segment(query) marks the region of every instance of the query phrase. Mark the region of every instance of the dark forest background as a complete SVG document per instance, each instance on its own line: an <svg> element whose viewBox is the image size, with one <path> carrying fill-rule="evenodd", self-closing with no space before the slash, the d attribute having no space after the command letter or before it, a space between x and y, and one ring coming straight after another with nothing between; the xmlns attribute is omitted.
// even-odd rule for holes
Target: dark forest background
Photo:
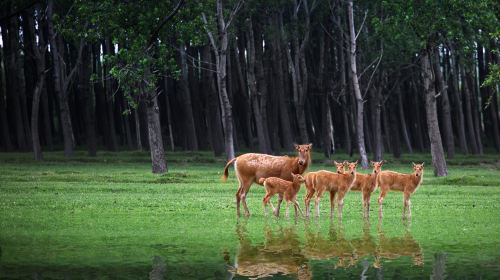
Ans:
<svg viewBox="0 0 500 280"><path fill-rule="evenodd" d="M386 152L398 157L403 153L431 152L435 175L446 176L446 158L453 158L455 153L470 154L500 151L498 96L499 66L499 3L493 0L399 1L290 0L138 1L89 1L71 0L25 1L3 1L0 5L1 47L0 52L0 148L4 151L32 151L36 160L43 160L43 151L64 150L65 156L72 157L75 147L86 147L89 156L95 156L98 150L150 150L154 173L166 172L165 150L212 150L216 156L234 157L235 151L256 151L273 154L292 151L294 143L311 143L328 158L340 150L359 157L364 168L368 166L367 159L382 160Z"/></svg>

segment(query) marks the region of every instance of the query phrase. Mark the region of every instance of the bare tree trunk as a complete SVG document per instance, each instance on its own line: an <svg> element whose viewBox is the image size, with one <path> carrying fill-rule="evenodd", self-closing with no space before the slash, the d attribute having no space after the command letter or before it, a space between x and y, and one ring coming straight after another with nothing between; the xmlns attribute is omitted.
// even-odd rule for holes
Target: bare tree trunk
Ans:
<svg viewBox="0 0 500 280"><path fill-rule="evenodd" d="M342 103L342 115L344 127L345 143L345 148L347 153L352 154L352 142L350 128L350 123L349 116L347 110L347 99L346 97L348 88L346 76L346 65L345 56L346 52L344 50L346 44L345 41L344 33L340 26L338 27L340 28L339 35L340 39L337 48L338 48L339 60L340 79L341 87L340 94L341 98L340 99Z"/></svg>
<svg viewBox="0 0 500 280"><path fill-rule="evenodd" d="M391 147L394 158L400 158L401 156L401 145L399 128L398 117L395 111L390 110L386 112L386 115L389 121L391 136L390 139Z"/></svg>
<svg viewBox="0 0 500 280"><path fill-rule="evenodd" d="M86 45L83 50L82 55L82 62L80 68L79 82L79 86L81 91L83 106L83 117L85 124L85 132L86 136L87 152L88 156L92 157L96 156L97 145L96 141L95 128L95 116L94 95L93 90L90 83L91 73L91 63L90 46Z"/></svg>
<svg viewBox="0 0 500 280"><path fill-rule="evenodd" d="M214 70L212 66L213 62L210 52L210 46L205 46L202 50L202 61L206 62L207 71L202 72L203 87L205 88L206 99L207 101L205 113L206 117L210 143L215 156L220 156L224 153L223 136L223 132L221 126L221 118L220 109L214 77Z"/></svg>
<svg viewBox="0 0 500 280"><path fill-rule="evenodd" d="M1 66L4 65L3 58L3 53L0 47L0 126L1 130L0 131L2 136L1 141L3 147L5 151L11 151L13 148L12 143L10 137L9 127L7 117L5 99L6 87L6 83L4 77L4 68Z"/></svg>
<svg viewBox="0 0 500 280"><path fill-rule="evenodd" d="M40 97L44 85L46 73L45 60L45 53L46 49L44 35L43 37L43 32L39 32L38 41L39 47L36 43L35 32L35 24L31 15L35 13L35 9L30 9L27 16L24 19L29 30L26 30L25 34L31 37L25 41L30 43L31 53L33 54L36 66L36 84L33 90L31 121L31 130L33 154L35 160L43 160L43 156L40 143L39 132L39 119ZM42 27L41 17L37 17L38 25L41 31ZM36 14L38 14L42 11L37 11Z"/></svg>
<svg viewBox="0 0 500 280"><path fill-rule="evenodd" d="M413 152L412 146L408 132L404 110L403 105L401 88L399 84L396 86L398 102L398 106L399 118L401 122L401 127L404 139L409 152L411 155Z"/></svg>
<svg viewBox="0 0 500 280"><path fill-rule="evenodd" d="M195 124L193 116L193 112L191 98L191 93L189 89L188 67L186 55L185 44L180 45L181 72L181 77L180 81L181 87L183 91L182 97L182 101L184 109L184 126L186 134L188 147L187 148L192 151L198 151L198 145L196 133Z"/></svg>
<svg viewBox="0 0 500 280"><path fill-rule="evenodd" d="M174 138L172 126L172 109L170 100L170 96L167 78L164 78L165 98L166 103L167 121L169 136L171 151L175 151Z"/></svg>
<svg viewBox="0 0 500 280"><path fill-rule="evenodd" d="M422 70L422 74L426 99L426 109L427 123L431 148L432 162L434 169L434 176L447 176L448 172L442 144L437 115L436 99L434 87L434 79L432 72L429 56L431 52L430 50L424 50L421 54L420 61Z"/></svg>
<svg viewBox="0 0 500 280"><path fill-rule="evenodd" d="M139 115L139 108L136 108L134 111L135 128L136 134L136 140L137 148L140 152L141 151L143 150L141 138L141 129Z"/></svg>
<svg viewBox="0 0 500 280"><path fill-rule="evenodd" d="M381 92L382 94L383 85L381 84L371 92L374 94L372 104L373 102L373 107L374 111L372 112L373 116L373 123L372 128L373 126L375 144L374 155L375 161L381 161L383 158L383 149L382 128L381 117L382 99Z"/></svg>
<svg viewBox="0 0 500 280"><path fill-rule="evenodd" d="M107 77L109 73L109 69L107 68L106 64L103 64L104 72L105 97L105 103L107 118L109 122L109 126L110 146L109 146L111 151L118 151L118 141L116 133L116 127L114 113L114 105L115 101L114 94L115 89L114 82L111 78ZM114 54L114 46L112 43L110 38L106 38L103 43L103 55Z"/></svg>
<svg viewBox="0 0 500 280"><path fill-rule="evenodd" d="M255 71L257 82L257 92L260 99L260 107L261 117L263 125L263 134L265 142L267 153L271 153L272 149L271 140L268 127L269 119L267 107L268 103L268 86L266 76L267 76L264 69L264 60L267 58L264 56L263 45L263 31L260 25L256 24L254 27L254 31L257 35L257 40L254 41L255 55L256 59L255 64Z"/></svg>
<svg viewBox="0 0 500 280"><path fill-rule="evenodd" d="M281 32L282 20L282 14L281 11L278 15L274 14L274 24L276 27L274 36L271 36L273 52L274 70L277 76L276 84L279 107L279 115L283 147L287 150L293 149L293 136L290 122L290 118L288 108L288 104L285 98L285 80L284 73L286 73L284 67L286 58L283 53L282 44L283 37Z"/></svg>
<svg viewBox="0 0 500 280"><path fill-rule="evenodd" d="M157 94L153 91L147 88L149 84L149 77L150 73L146 73L144 78L145 84L141 85L142 95L146 97L146 101L148 128L149 144L152 163L152 172L156 174L157 173L164 173L168 171L165 156L162 137L160 121L159 114L159 109L157 101Z"/></svg>
<svg viewBox="0 0 500 280"><path fill-rule="evenodd" d="M479 155L482 155L483 153L482 137L483 133L481 125L481 118L482 120L480 104L479 106L480 100L479 94L478 92L479 88L476 82L477 80L475 75L476 71L476 66L477 65L473 64L474 73L466 71L466 78L469 83L469 87L471 95L471 103L474 128L477 146Z"/></svg>
<svg viewBox="0 0 500 280"><path fill-rule="evenodd" d="M442 97L441 101L442 109L442 115L443 123L442 123L445 142L446 144L447 155L449 159L453 158L455 153L454 140L451 118L450 108L450 104L447 87L444 80L442 72L440 66L440 61L439 48L435 48L433 55L434 57L433 62L435 75L438 82L440 93Z"/></svg>
<svg viewBox="0 0 500 280"><path fill-rule="evenodd" d="M208 28L208 23L204 14L203 13L203 18L208 35L214 52L216 57L217 81L219 97L220 98L222 118L222 122L224 130L224 139L226 156L229 161L235 157L234 146L233 128L232 107L227 91L226 73L227 63L228 33L228 29L234 17L242 5L243 0L238 2L233 10L227 23L224 20L222 0L217 0L216 4L217 10L218 33L219 43L217 44L212 33Z"/></svg>
<svg viewBox="0 0 500 280"><path fill-rule="evenodd" d="M252 112L249 108L251 108L251 103L249 95L247 91L248 87L244 76L245 70L244 64L245 58L245 42L243 33L240 33L238 37L238 41L234 48L234 57L237 75L238 77L238 82L240 89L240 94L243 98L242 102L245 106L244 115L245 137L247 146L252 149L254 146L253 136L251 128L252 128L251 124Z"/></svg>
<svg viewBox="0 0 500 280"><path fill-rule="evenodd" d="M263 153L270 153L270 148L267 141L266 136L264 125L264 121L262 115L266 112L262 112L259 100L261 96L261 92L258 92L257 88L257 84L255 72L255 61L256 57L254 33L253 28L252 19L248 17L247 21L248 25L247 40L247 59L248 63L247 68L247 72L248 90L255 122L256 127L259 146L259 151ZM257 45L258 48L262 46Z"/></svg>
<svg viewBox="0 0 500 280"><path fill-rule="evenodd" d="M325 41L324 34L325 33L321 32L319 38L319 51L318 74L318 88L320 92L321 97L322 135L323 148L324 154L326 158L331 158L331 156L334 151L334 142L333 127L331 111L329 96L332 94L331 89L325 85L325 62L327 54L325 56Z"/></svg>
<svg viewBox="0 0 500 280"><path fill-rule="evenodd" d="M357 105L357 122L356 120L357 133L358 147L361 159L361 165L364 169L368 168L368 162L364 140L363 119L364 109L363 111L364 102L361 93L357 74L356 51L356 37L354 25L353 12L353 0L348 0L348 16L349 20L350 40L350 59L352 82L356 99Z"/></svg>
<svg viewBox="0 0 500 280"><path fill-rule="evenodd" d="M467 70L465 70L465 67L460 64L462 69L461 74L462 72L462 81L463 89L465 97L465 115L467 127L468 136L468 140L470 144L471 148L473 154L479 154L478 144L477 144L475 132L475 127L473 121L472 94L470 90Z"/></svg>
<svg viewBox="0 0 500 280"><path fill-rule="evenodd" d="M67 87L72 77L68 77L67 79L63 79L62 75L64 74L61 68L64 63L59 52L59 47L56 41L56 33L52 22L53 16L53 7L54 5L53 0L48 0L47 17L48 30L49 32L51 52L53 57L54 89L59 100L60 115L63 133L64 145L64 154L67 158L73 156L74 152L74 139L70 113L67 97ZM73 69L70 73L74 73Z"/></svg>
<svg viewBox="0 0 500 280"><path fill-rule="evenodd" d="M453 89L453 95L455 102L456 117L458 130L459 142L462 153L467 154L469 153L466 137L465 128L465 119L463 110L462 99L462 94L459 85L459 81L460 77L459 72L459 65L457 56L456 52L453 47L453 44L449 44L450 46L451 57L450 68L449 66Z"/></svg>
<svg viewBox="0 0 500 280"><path fill-rule="evenodd" d="M7 82L7 105L11 103L12 111L12 119L14 119L15 125L15 130L17 147L22 150L28 149L28 143L27 136L24 129L23 122L21 105L17 87L19 83L18 78L16 62L16 52L18 52L18 39L16 34L18 34L16 17L11 17L9 22L8 20L5 25L2 25L2 38L4 43L4 47L6 59L6 69L5 74Z"/></svg>
<svg viewBox="0 0 500 280"><path fill-rule="evenodd" d="M416 82L412 81L411 83L413 91L413 99L414 121L414 126L412 130L416 140L417 146L419 151L423 151L425 146L423 138L423 127L421 121L421 116L420 111L421 113L419 98L418 96L419 90L417 90Z"/></svg>

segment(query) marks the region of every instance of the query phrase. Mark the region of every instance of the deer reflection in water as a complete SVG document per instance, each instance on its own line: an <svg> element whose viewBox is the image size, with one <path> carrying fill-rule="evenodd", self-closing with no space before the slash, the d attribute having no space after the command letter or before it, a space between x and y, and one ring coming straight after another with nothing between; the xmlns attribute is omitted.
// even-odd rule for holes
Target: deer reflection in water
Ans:
<svg viewBox="0 0 500 280"><path fill-rule="evenodd" d="M393 260L402 257L410 257L414 265L423 266L423 252L419 244L412 236L407 227L403 236L387 237L379 224L376 236L371 234L371 228L369 223L365 223L360 237L350 239L346 238L345 229L341 224L337 226L332 222L326 235L321 231L319 227L313 228L307 223L305 224L304 243L301 243L295 224L284 227L272 227L266 224L264 228L264 242L252 242L248 235L246 228L246 223L237 223L236 232L239 239L239 248L235 260L235 265L228 270L232 274L256 279L280 274L287 275L293 275L300 279L311 279L314 274L309 261L330 260L334 262L334 268L348 268L357 265L363 265L362 277L370 266L380 270L385 260Z"/></svg>
<svg viewBox="0 0 500 280"><path fill-rule="evenodd" d="M239 239L239 250L237 254L234 267L230 267L230 271L234 274L255 279L281 274L286 275L295 275L299 279L311 279L312 275L308 266L307 260L301 252L301 246L295 225L291 225L288 227L280 227L277 229L273 229L268 225L264 226L264 243L253 244L248 236L245 223L237 223L236 232Z"/></svg>
<svg viewBox="0 0 500 280"><path fill-rule="evenodd" d="M411 234L410 230L406 226L403 236L397 237L387 237L384 232L381 225L378 225L378 240L377 253L375 259L374 267L381 267L383 259L397 259L401 257L411 257L414 265L419 266L423 266L424 258L423 251L419 243L415 240Z"/></svg>

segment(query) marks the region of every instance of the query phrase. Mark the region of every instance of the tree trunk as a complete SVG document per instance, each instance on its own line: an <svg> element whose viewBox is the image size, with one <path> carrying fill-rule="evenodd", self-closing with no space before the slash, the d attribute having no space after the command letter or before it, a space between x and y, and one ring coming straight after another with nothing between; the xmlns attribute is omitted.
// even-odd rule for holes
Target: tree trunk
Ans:
<svg viewBox="0 0 500 280"><path fill-rule="evenodd" d="M477 144L475 132L475 127L473 121L472 94L469 85L469 81L467 72L464 65L460 64L462 69L461 74L462 72L462 81L463 89L465 97L465 115L467 127L468 136L471 150L473 154L479 154L478 144Z"/></svg>
<svg viewBox="0 0 500 280"><path fill-rule="evenodd" d="M436 47L433 52L434 60L433 58L434 71L438 84L437 82L439 88L442 99L441 98L442 112L442 117L443 121L442 123L445 143L446 145L447 155L449 159L453 158L455 153L454 140L451 118L450 108L450 104L447 87L445 82L443 76L440 65L440 61L439 48Z"/></svg>
<svg viewBox="0 0 500 280"><path fill-rule="evenodd" d="M352 155L352 143L350 127L350 123L349 116L347 110L347 99L346 97L348 88L346 76L346 64L345 57L346 51L344 51L345 47L345 39L343 31L341 27L339 26L340 29L339 34L340 39L337 48L338 48L339 60L340 81L341 87L340 92L342 107L341 109L342 113L342 117L344 130L345 142L345 148L347 153Z"/></svg>
<svg viewBox="0 0 500 280"><path fill-rule="evenodd" d="M353 0L348 0L348 16L349 20L350 40L350 57L351 73L352 83L356 100L357 106L357 118L356 123L357 133L358 147L361 159L361 165L364 169L368 168L368 162L364 140L363 119L364 110L363 109L364 103L363 99L361 95L357 73L356 52L356 43L354 23L353 14Z"/></svg>
<svg viewBox="0 0 500 280"><path fill-rule="evenodd" d="M256 66L255 63L256 55L254 34L252 20L250 17L247 21L248 25L247 40L247 59L248 63L247 68L247 76L249 96L250 99L256 127L259 146L259 151L263 153L270 153L270 148L265 131L264 121L263 116L264 112L261 111L261 106L259 100L262 95L262 92L258 92L257 87L256 77L255 70ZM258 45L257 43L257 47L262 47Z"/></svg>
<svg viewBox="0 0 500 280"><path fill-rule="evenodd" d="M210 143L215 156L217 157L222 155L224 151L223 138L223 131L221 127L221 119L220 108L217 94L217 90L213 73L214 71L212 66L213 62L210 52L210 46L205 46L202 50L202 61L206 62L207 71L202 71L202 83L205 90L206 98L207 102L206 107L206 119L209 135Z"/></svg>
<svg viewBox="0 0 500 280"><path fill-rule="evenodd" d="M187 59L186 55L185 44L180 45L181 74L180 82L183 93L182 96L182 104L184 108L184 123L185 135L187 138L188 150L194 151L198 151L198 144L195 126L195 122L193 116L193 111L191 99L191 93L189 87L189 81Z"/></svg>
<svg viewBox="0 0 500 280"><path fill-rule="evenodd" d="M165 154L163 145L160 120L159 113L159 109L157 101L157 95L154 91L149 88L148 76L152 74L146 73L144 78L145 84L141 85L141 88L143 93L142 95L146 97L146 101L148 129L148 133L149 143L152 165L152 172L156 174L159 173L163 173L167 172L167 164L165 158Z"/></svg>
<svg viewBox="0 0 500 280"><path fill-rule="evenodd" d="M83 119L84 119L87 150L88 156L95 157L97 148L95 130L95 115L94 96L93 91L91 87L91 62L90 46L86 45L82 52L82 62L80 68L79 83L80 93L82 96L81 100L83 108Z"/></svg>
<svg viewBox="0 0 500 280"><path fill-rule="evenodd" d="M114 112L114 102L115 104L114 96L115 88L113 80L105 77L109 75L110 68L108 70L107 64L103 64L104 71L103 75L105 76L104 82L105 88L105 113L106 111L109 127L106 129L109 129L109 136L110 136L108 149L112 151L118 151L118 141L116 132L116 128ZM114 46L112 43L110 38L106 38L103 43L103 55L112 55L114 52Z"/></svg>
<svg viewBox="0 0 500 280"><path fill-rule="evenodd" d="M481 109L479 103L480 103L480 99L478 91L479 88L476 82L477 80L475 75L476 71L476 66L477 65L473 64L474 73L470 72L466 72L467 80L469 83L469 87L471 95L471 103L473 118L476 141L479 155L483 154L482 138L483 132L481 125L481 119L483 119L481 115Z"/></svg>
<svg viewBox="0 0 500 280"><path fill-rule="evenodd" d="M61 61L62 57L61 57L58 49L59 47L56 41L56 33L52 22L53 16L53 7L54 5L53 0L48 0L47 17L47 21L49 33L51 51L53 58L54 89L57 94L59 102L60 116L63 134L64 146L64 153L65 157L71 157L74 153L74 139L69 106L68 104L66 88L61 76L63 73L61 68L64 62Z"/></svg>
<svg viewBox="0 0 500 280"><path fill-rule="evenodd" d="M17 147L22 150L28 149L28 142L23 125L22 110L21 111L20 97L17 93L18 89L17 87L19 83L16 62L16 52L18 52L18 37L14 34L18 34L16 17L11 17L9 21L4 25L2 25L2 37L4 44L4 48L6 59L6 69L5 74L7 81L7 104L6 108L12 107L11 119L13 119L15 123L15 130Z"/></svg>
<svg viewBox="0 0 500 280"><path fill-rule="evenodd" d="M417 82L413 81L411 83L413 91L413 102L412 100L413 106L414 126L412 130L416 141L417 145L419 151L424 151L425 146L423 138L423 129L424 129L421 122L421 113L420 115L421 109L418 94L419 92L417 88L416 83Z"/></svg>
<svg viewBox="0 0 500 280"><path fill-rule="evenodd" d="M175 149L174 138L172 124L172 109L170 99L170 95L171 95L169 91L168 82L167 78L164 78L165 95L167 118L169 136L171 151L173 152Z"/></svg>
<svg viewBox="0 0 500 280"><path fill-rule="evenodd" d="M485 88L487 98L489 103L485 104L487 106L491 124L494 143L496 151L499 152L500 150L500 133L499 128L498 105L498 100L495 87L489 86ZM486 73L490 73L490 66L488 62L493 63L498 63L496 58L492 50L487 50L486 55L488 59L485 64L487 66Z"/></svg>
<svg viewBox="0 0 500 280"><path fill-rule="evenodd" d="M459 86L459 81L460 77L459 72L459 65L457 56L453 48L453 44L448 44L450 45L451 59L449 66L453 90L453 94L456 114L455 118L457 122L459 141L460 148L463 153L468 155L469 151L466 138L465 127L465 119L463 110L462 99L462 93Z"/></svg>
<svg viewBox="0 0 500 280"><path fill-rule="evenodd" d="M139 104L138 106L134 111L135 128L136 134L136 141L137 149L140 151L144 150L143 149L141 138L141 130L139 114Z"/></svg>
<svg viewBox="0 0 500 280"><path fill-rule="evenodd" d="M401 89L399 84L396 86L398 102L398 106L399 118L401 122L401 127L404 139L409 152L411 155L413 152L412 145L410 139L407 128L405 115L404 112Z"/></svg>
<svg viewBox="0 0 500 280"><path fill-rule="evenodd" d="M1 65L6 65L4 58L4 53L2 48L0 48L0 125L1 139L2 145L5 151L12 151L13 147L11 139L9 127L9 123L7 117L7 108L5 103L8 89L6 82L4 74L5 74L4 70L5 68ZM6 44L5 37L1 36L4 40L4 45Z"/></svg>
<svg viewBox="0 0 500 280"><path fill-rule="evenodd" d="M420 58L424 88L426 104L426 112L430 143L431 148L432 162L434 169L434 176L447 176L448 172L442 144L437 115L436 98L434 87L434 80L430 63L430 50L424 50Z"/></svg>
<svg viewBox="0 0 500 280"><path fill-rule="evenodd" d="M382 98L381 93L382 93L383 85L381 84L371 92L374 94L373 99L373 113L372 111L373 117L373 123L372 128L373 126L375 144L374 151L374 155L375 161L381 161L383 158L383 145L381 119Z"/></svg>
<svg viewBox="0 0 500 280"><path fill-rule="evenodd" d="M39 130L39 119L40 97L44 85L46 73L45 60L45 53L46 47L43 32L39 32L38 41L39 46L37 46L35 36L35 26L31 13L36 11L30 9L29 15L23 18L26 20L26 25L29 29L29 32L25 32L30 38L26 38L30 45L32 54L33 54L36 66L36 84L33 90L31 121L31 130L33 154L35 160L43 160L43 156L40 143ZM38 17L38 25L41 31L42 27L40 17ZM41 13L38 9L37 14Z"/></svg>
<svg viewBox="0 0 500 280"><path fill-rule="evenodd" d="M244 107L244 123L246 146L253 150L254 145L251 122L252 116L251 103L250 98L247 92L247 88L248 89L244 73L246 68L244 63L245 59L245 43L244 36L243 32L239 34L237 43L233 49L234 51L234 57L237 75L238 77L239 91L242 98L241 102ZM210 86L210 84L207 85Z"/></svg>
<svg viewBox="0 0 500 280"><path fill-rule="evenodd" d="M275 82L276 86L276 91L279 107L279 116L281 131L281 139L283 146L286 150L293 150L293 138L288 108L288 104L285 97L285 78L283 74L287 72L284 68L286 58L283 53L282 44L283 37L281 32L282 20L282 12L273 16L273 20L275 28L274 30L275 34L271 36L272 46L271 44L273 58L272 61L273 69L276 75L277 79Z"/></svg>
<svg viewBox="0 0 500 280"><path fill-rule="evenodd" d="M395 111L390 110L386 112L386 117L388 118L390 127L390 135L391 135L390 139L391 147L394 158L400 158L401 156L401 145L399 128L398 117Z"/></svg>

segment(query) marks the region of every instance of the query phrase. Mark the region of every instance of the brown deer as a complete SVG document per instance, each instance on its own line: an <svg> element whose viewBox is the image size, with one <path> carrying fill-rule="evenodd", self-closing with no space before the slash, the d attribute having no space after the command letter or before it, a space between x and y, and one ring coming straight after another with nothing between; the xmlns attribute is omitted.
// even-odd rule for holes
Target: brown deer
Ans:
<svg viewBox="0 0 500 280"><path fill-rule="evenodd" d="M306 180L299 174L292 174L293 180L292 182L284 180L280 178L276 177L261 178L259 181L260 184L263 184L266 190L266 194L263 199L264 213L267 217L267 206L270 202L273 212L278 218L279 215L270 200L275 194L279 194L280 200L285 199L286 203L286 216L288 219L289 213L289 204L290 202L294 204L295 214L295 218L297 218L298 210L303 217L303 214L300 208L296 199L297 194L300 189L300 185Z"/></svg>
<svg viewBox="0 0 500 280"><path fill-rule="evenodd" d="M293 178L290 174L303 174L311 164L311 154L312 144L306 145L295 145L298 155L297 157L279 156L275 156L263 154L252 153L244 154L229 161L224 168L224 174L221 179L226 182L228 175L228 167L234 163L235 172L239 182L239 187L236 193L237 211L238 218L240 215L240 202L243 202L245 216L250 216L246 201L247 194L253 182L258 183L261 178L274 177L278 177L282 179L291 181ZM279 199L276 212L279 216L279 211L282 198Z"/></svg>
<svg viewBox="0 0 500 280"><path fill-rule="evenodd" d="M424 163L418 164L413 163L414 172L410 174L404 174L392 171L381 171L377 178L377 182L380 189L380 194L378 199L379 209L379 218L383 218L383 202L384 198L389 191L399 191L403 192L404 199L403 218L411 219L411 204L410 197L420 185L423 179L424 167Z"/></svg>
<svg viewBox="0 0 500 280"><path fill-rule="evenodd" d="M377 183L377 178L381 170L382 164L383 166L384 161L377 162L371 161L371 166L372 164L373 169L372 173L368 174L362 174L358 173L355 180L352 185L351 191L357 191L361 192L362 196L363 215L364 219L369 217L370 202L371 194L375 190Z"/></svg>
<svg viewBox="0 0 500 280"><path fill-rule="evenodd" d="M309 205L311 199L316 192L315 206L316 210L316 217L319 217L319 204L322 194L326 191L330 192L330 217L333 217L333 213L335 201L335 197L338 193L337 199L339 220L343 219L342 218L343 199L351 187L356 177L356 173L357 161L352 163L347 163L348 171L344 173L336 173L324 170L322 170L315 172L309 172L305 177L305 182L307 193L305 199L306 217L309 217L310 212Z"/></svg>

